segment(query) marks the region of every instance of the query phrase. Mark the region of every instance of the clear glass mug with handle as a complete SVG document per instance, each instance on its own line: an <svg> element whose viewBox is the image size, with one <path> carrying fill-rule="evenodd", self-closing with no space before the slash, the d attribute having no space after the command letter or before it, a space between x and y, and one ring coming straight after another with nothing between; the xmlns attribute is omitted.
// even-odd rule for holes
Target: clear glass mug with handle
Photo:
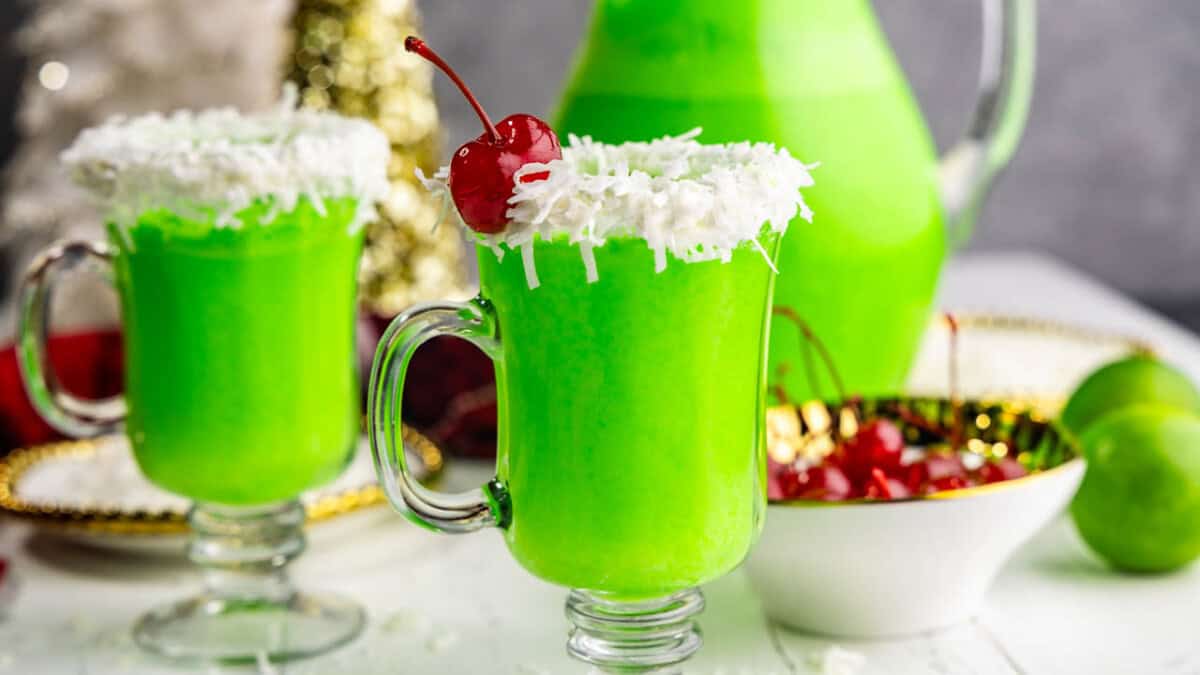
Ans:
<svg viewBox="0 0 1200 675"><path fill-rule="evenodd" d="M383 135L366 123L285 108L249 118L228 110L118 120L84 133L64 157L78 181L100 198L109 222L105 242L72 241L52 247L34 260L21 286L18 355L23 382L38 413L60 432L78 438L124 430L142 474L159 487L192 500L188 556L204 573L206 587L201 594L147 613L134 626L135 642L154 653L184 661L232 662L277 661L319 654L348 641L360 632L366 619L360 605L336 595L301 593L290 584L285 567L306 548L301 492L334 479L350 460L360 432L360 392L355 355L356 278L363 239L362 225L385 184L388 146ZM125 394L103 401L82 400L63 390L51 366L46 344L54 292L61 279L89 264L100 265L119 293L125 360ZM320 162L343 150L355 157L328 167L306 164L291 143L326 148ZM289 181L311 173L310 193L297 194ZM357 194L351 181L325 181L338 170L362 178ZM231 182L230 174L259 176L256 183Z"/></svg>
<svg viewBox="0 0 1200 675"><path fill-rule="evenodd" d="M372 370L368 405L369 431L381 484L394 507L424 527L455 535L492 527L501 528L512 555L533 575L570 589L566 612L572 625L568 649L573 656L606 668L661 668L682 662L702 644L694 619L704 606L697 586L727 574L744 558L759 533L765 508L763 465L766 339L775 275L760 251L748 246L735 250L729 262L672 263L660 274L645 240L611 240L594 252L600 279L590 284L581 270L578 247L562 239L534 244L540 287L530 290L521 254L497 258L489 247L479 245L480 295L470 302L423 305L398 316L382 337ZM466 494L435 493L417 484L406 465L402 442L401 401L407 366L420 344L442 334L467 339L495 361L499 419L496 478ZM774 256L780 237L766 234L762 246Z"/></svg>
<svg viewBox="0 0 1200 675"><path fill-rule="evenodd" d="M251 254L253 233L233 236L239 244L232 246L211 237L158 244L152 241L166 225L149 216L130 232L136 244L124 243L115 226L108 242L71 241L52 247L33 261L22 286L18 361L29 396L40 416L66 436L85 438L125 430L143 474L163 489L191 498L189 558L205 572L206 588L202 595L147 613L134 628L137 642L152 651L183 660L242 661L264 656L278 661L325 651L357 635L365 619L360 606L336 596L299 593L288 580L285 567L305 549L304 514L298 494L336 476L348 461L358 435L358 379L353 369L355 275L362 236L347 234L345 221L330 220L320 247L304 244L289 252L277 251L270 262ZM47 338L53 291L60 279L88 264L104 266L120 292L126 357L126 394L96 402L78 398L63 390L49 361ZM310 206L279 216L269 228L316 217ZM319 339L296 341L288 333L313 329L308 322L322 321ZM307 310L309 292L319 282L327 302ZM290 288L286 267L310 275L306 283ZM313 358L318 341L327 354ZM274 307L268 311L262 304L270 294Z"/></svg>

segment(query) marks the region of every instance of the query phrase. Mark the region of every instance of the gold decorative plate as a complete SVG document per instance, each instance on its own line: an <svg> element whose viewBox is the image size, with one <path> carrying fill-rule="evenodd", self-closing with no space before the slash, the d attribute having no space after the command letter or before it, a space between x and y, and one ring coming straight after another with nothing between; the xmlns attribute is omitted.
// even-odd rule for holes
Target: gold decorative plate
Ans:
<svg viewBox="0 0 1200 675"><path fill-rule="evenodd" d="M114 435L88 440L62 442L17 450L0 460L0 514L33 523L41 531L103 547L143 551L176 551L188 529L186 520L188 500L153 487L139 472L125 436ZM384 497L376 482L368 445L363 438L346 470L331 484L305 493L301 496L310 524L328 521L383 503ZM442 455L436 445L415 431L405 427L404 437L410 463L423 481L436 477L442 469Z"/></svg>

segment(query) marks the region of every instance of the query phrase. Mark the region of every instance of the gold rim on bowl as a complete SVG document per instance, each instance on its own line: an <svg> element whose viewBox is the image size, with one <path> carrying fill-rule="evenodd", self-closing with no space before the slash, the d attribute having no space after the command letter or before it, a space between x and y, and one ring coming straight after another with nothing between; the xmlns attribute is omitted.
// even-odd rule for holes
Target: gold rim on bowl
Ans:
<svg viewBox="0 0 1200 675"><path fill-rule="evenodd" d="M1067 338L1074 341L1088 343L1095 345L1119 345L1134 353L1153 355L1157 351L1149 343L1141 339L1128 335L1110 333L1086 328L1055 320L1021 316L966 312L962 313L954 312L954 318L960 330L994 330L1040 336ZM943 317L937 320L944 324L946 319Z"/></svg>
<svg viewBox="0 0 1200 675"><path fill-rule="evenodd" d="M961 339L969 339L972 334L984 333L1050 340L1060 340L1085 349L1094 348L1098 353L1154 356L1158 352L1151 344L1130 334L1111 333L1079 326L1057 320L1014 315L968 312L952 312ZM1055 413L1065 405L1067 396L1063 393L1022 391L1001 387L972 391L972 397L990 400L1010 400L1041 411L1046 414ZM928 396L942 395L945 391L943 385L932 388L918 385L910 394ZM944 314L931 320L930 330L940 329L947 330L951 323Z"/></svg>

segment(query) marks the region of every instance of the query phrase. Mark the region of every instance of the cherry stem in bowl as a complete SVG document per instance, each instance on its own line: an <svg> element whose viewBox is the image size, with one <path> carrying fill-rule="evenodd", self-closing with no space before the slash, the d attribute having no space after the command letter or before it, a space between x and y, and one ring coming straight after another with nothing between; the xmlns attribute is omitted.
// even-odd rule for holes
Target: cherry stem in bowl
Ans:
<svg viewBox="0 0 1200 675"><path fill-rule="evenodd" d="M915 428L933 435L945 438L949 438L952 434L940 425L931 421L924 416L914 411L909 407L901 402L896 405L896 416L907 424Z"/></svg>
<svg viewBox="0 0 1200 675"><path fill-rule="evenodd" d="M872 467L871 474L870 483L875 487L879 494L879 497L885 500L891 500L893 497L892 491L886 475L883 470L877 467Z"/></svg>
<svg viewBox="0 0 1200 675"><path fill-rule="evenodd" d="M503 146L503 139L488 115L469 88L452 67L421 39L415 36L407 36L404 44L406 51L414 53L428 60L440 69L453 81L476 112L485 129L492 143Z"/></svg>
<svg viewBox="0 0 1200 675"><path fill-rule="evenodd" d="M778 380L771 388L780 405L793 405L782 381L791 370L790 364L784 363L777 366L776 373Z"/></svg>
<svg viewBox="0 0 1200 675"><path fill-rule="evenodd" d="M949 331L949 362L948 367L949 381L949 396L952 408L953 426L950 438L952 450L957 451L962 443L964 427L962 411L962 402L959 392L958 353L959 345L959 324L957 319L951 312L945 312L944 317L947 323Z"/></svg>
<svg viewBox="0 0 1200 675"><path fill-rule="evenodd" d="M804 354L806 371L809 382L815 394L820 396L818 384L814 369L811 360L811 349L815 348L820 356L835 387L840 402L845 402L847 399L844 387L831 355L824 344L815 334L809 325L794 309L784 306L774 306L773 313L789 320L796 325L804 340L805 347Z"/></svg>

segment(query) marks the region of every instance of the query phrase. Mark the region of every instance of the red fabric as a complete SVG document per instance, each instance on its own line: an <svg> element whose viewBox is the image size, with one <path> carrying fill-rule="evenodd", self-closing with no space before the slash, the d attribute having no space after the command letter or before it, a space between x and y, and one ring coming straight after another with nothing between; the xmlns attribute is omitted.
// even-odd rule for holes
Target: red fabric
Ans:
<svg viewBox="0 0 1200 675"><path fill-rule="evenodd" d="M424 345L411 362L404 397L405 420L450 452L477 457L494 456L496 441L496 417L493 368L490 359L469 343L455 338L437 338ZM53 336L49 344L50 357L60 380L69 392L84 398L101 398L119 393L123 386L123 355L121 335L117 329ZM26 397L20 378L14 350L11 346L0 351L0 456L11 449L62 439L60 435L41 420ZM369 317L362 323L361 362L369 367L376 340L390 320L380 317Z"/></svg>
<svg viewBox="0 0 1200 675"><path fill-rule="evenodd" d="M496 442L496 415L494 369L490 359L470 343L454 337L438 337L422 346L409 364L403 402L404 420L449 452L474 457L494 457ZM388 317L371 316L368 322L369 339L365 341L373 345L391 321Z"/></svg>
<svg viewBox="0 0 1200 675"><path fill-rule="evenodd" d="M101 398L120 393L123 386L123 355L121 335L116 329L52 336L48 346L51 361L59 380L67 391L83 398ZM10 346L0 351L0 455L14 448L58 440L63 438L37 416L21 384L14 347Z"/></svg>

